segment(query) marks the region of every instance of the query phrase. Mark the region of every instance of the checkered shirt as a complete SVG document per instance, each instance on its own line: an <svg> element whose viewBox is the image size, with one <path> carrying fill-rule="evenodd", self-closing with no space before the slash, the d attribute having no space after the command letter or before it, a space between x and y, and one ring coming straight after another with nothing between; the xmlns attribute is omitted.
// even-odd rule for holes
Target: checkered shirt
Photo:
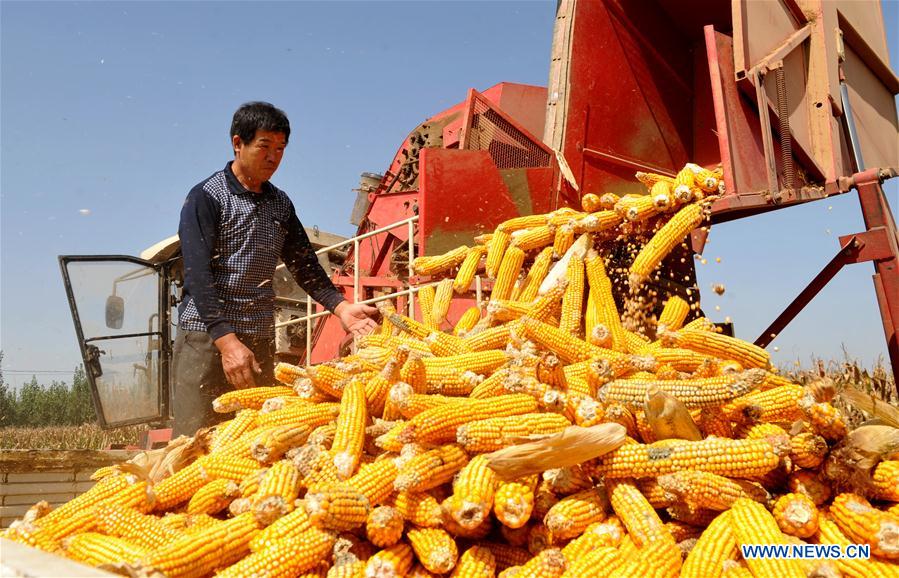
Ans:
<svg viewBox="0 0 899 578"><path fill-rule="evenodd" d="M274 293L272 281L279 259L283 260L300 286L317 301L332 311L343 299L319 264L311 244L287 194L266 181L258 194L248 190L234 177L230 163L222 170L217 172L191 190L182 210L179 232L184 260L185 297L179 308L179 328L191 331L207 331L214 340L230 332L274 338Z"/></svg>

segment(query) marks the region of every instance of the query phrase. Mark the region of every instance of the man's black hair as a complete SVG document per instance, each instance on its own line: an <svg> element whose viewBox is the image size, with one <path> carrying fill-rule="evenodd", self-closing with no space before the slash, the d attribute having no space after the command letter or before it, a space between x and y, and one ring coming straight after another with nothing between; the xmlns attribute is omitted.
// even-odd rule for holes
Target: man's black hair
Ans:
<svg viewBox="0 0 899 578"><path fill-rule="evenodd" d="M285 136L285 140L289 140L290 130L289 122L285 113L270 103L258 101L243 103L234 113L230 133L231 137L238 135L244 144L251 142L259 130L283 133Z"/></svg>

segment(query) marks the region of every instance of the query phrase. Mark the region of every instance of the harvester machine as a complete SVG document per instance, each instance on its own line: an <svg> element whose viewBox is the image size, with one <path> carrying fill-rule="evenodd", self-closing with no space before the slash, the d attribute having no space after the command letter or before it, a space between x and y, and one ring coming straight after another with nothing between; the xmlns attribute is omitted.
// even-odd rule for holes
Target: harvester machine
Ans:
<svg viewBox="0 0 899 578"><path fill-rule="evenodd" d="M899 82L889 66L884 25L879 3L850 0L791 0L711 2L696 0L560 0L557 7L547 88L503 82L481 92L470 90L464 101L427 119L410 133L383 174L364 173L350 220L359 228L355 237L320 247L321 254L339 254L332 279L350 300L373 302L391 298L399 308L417 317L416 289L431 280L415 275L411 265L416 256L440 254L493 230L501 221L520 215L546 212L565 206L579 207L585 193L645 193L633 174L640 171L672 176L688 162L723 169L724 190L711 208L713 225L856 190L867 230L841 238L833 259L755 342L765 347L845 264L871 262L875 269L873 280L894 373L899 371L899 253L896 224L880 184L895 175L899 160L896 101ZM144 298L157 317L142 323L155 331L120 324L121 295L107 300L108 318L90 334L81 328L80 298L68 287L78 334L103 425L162 420L168 415L168 361L171 325L177 252L165 259L129 261L156 272ZM336 320L285 283L279 293L289 292L297 313L277 318L280 358L300 363L316 363L333 358L351 345ZM690 248L662 265L674 273L662 276L654 288L662 302L670 293L698 298L692 254L702 252L706 230L698 228L690 237ZM118 344L141 339L140 366L115 372L104 360ZM146 404L135 404L122 415L104 417L106 392L145 391ZM453 323L468 306L489 296L491 280L478 278L470 294L454 300L446 322ZM74 257L60 258L66 279Z"/></svg>

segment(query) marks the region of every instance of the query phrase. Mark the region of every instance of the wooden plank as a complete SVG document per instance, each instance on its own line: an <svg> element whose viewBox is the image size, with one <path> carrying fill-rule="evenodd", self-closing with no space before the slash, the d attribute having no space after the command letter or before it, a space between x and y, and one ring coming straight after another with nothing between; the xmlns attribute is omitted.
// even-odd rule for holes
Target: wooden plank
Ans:
<svg viewBox="0 0 899 578"><path fill-rule="evenodd" d="M5 496L29 494L39 494L44 493L48 494L59 493L81 493L93 486L95 482L71 482L52 482L40 483L36 482L16 484L11 483L5 484L0 488L0 496Z"/></svg>

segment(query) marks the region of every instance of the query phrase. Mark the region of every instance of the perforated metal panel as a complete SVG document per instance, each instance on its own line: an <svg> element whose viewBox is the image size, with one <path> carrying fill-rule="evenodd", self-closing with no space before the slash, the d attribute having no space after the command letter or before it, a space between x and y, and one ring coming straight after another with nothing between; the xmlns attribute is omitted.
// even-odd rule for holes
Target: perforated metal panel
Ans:
<svg viewBox="0 0 899 578"><path fill-rule="evenodd" d="M518 126L510 119L494 108L488 100L473 90L470 99L470 120L467 125L463 139L463 148L470 150L487 150L498 169L548 167L552 156L545 146Z"/></svg>

